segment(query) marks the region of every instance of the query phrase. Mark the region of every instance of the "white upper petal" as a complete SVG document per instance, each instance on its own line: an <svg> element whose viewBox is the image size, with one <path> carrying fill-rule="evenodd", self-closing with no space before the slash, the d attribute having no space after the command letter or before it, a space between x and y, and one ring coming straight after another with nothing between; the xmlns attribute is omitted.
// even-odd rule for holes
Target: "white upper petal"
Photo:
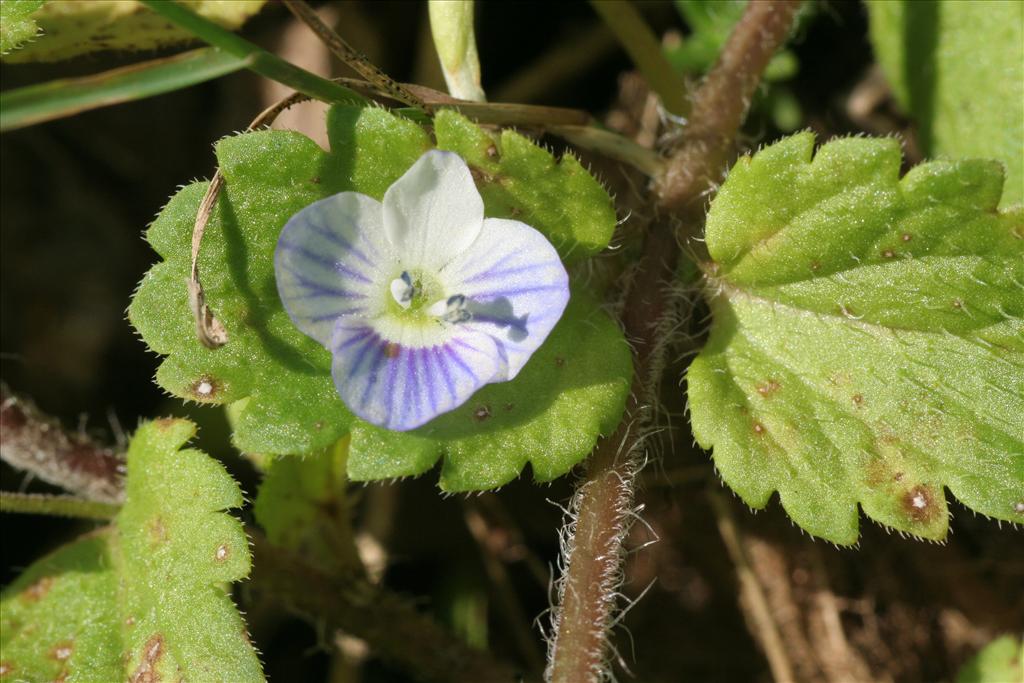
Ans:
<svg viewBox="0 0 1024 683"><path fill-rule="evenodd" d="M474 183L468 166L462 158L451 152L432 150L423 155L413 166L386 191L383 201L384 232L405 267L438 270L471 245L480 233L483 221L483 203Z"/></svg>
<svg viewBox="0 0 1024 683"><path fill-rule="evenodd" d="M514 220L487 218L478 239L443 270L442 275L452 292L466 296L466 308L472 316L471 320L458 326L458 334L488 334L494 338L504 359L504 369L490 381L504 381L515 377L535 350L542 344L563 313L569 298L568 275L555 249L545 237L534 228Z"/></svg>
<svg viewBox="0 0 1024 683"><path fill-rule="evenodd" d="M325 346L329 346L336 319L342 316L373 316L384 307L384 297L390 296L387 284L394 275L397 265L392 250L383 233L381 204L368 196L352 192L343 192L311 204L294 215L283 227L275 252L274 263L278 292L287 313L299 329Z"/></svg>

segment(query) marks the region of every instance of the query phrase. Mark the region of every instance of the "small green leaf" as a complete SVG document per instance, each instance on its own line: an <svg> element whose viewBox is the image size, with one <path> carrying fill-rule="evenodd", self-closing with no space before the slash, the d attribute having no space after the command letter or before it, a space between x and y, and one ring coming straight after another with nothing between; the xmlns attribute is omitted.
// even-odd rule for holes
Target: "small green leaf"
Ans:
<svg viewBox="0 0 1024 683"><path fill-rule="evenodd" d="M164 260L146 275L129 309L129 317L151 349L168 356L157 372L157 383L179 397L209 403L246 402L233 414L234 441L241 450L264 454L312 453L329 447L348 432L355 419L339 400L330 375L330 353L295 329L278 300L272 261L278 234L288 218L306 205L340 191L354 190L377 198L431 146L427 134L415 124L376 108L334 107L327 122L332 151L325 153L306 137L290 132L259 132L228 138L217 144L217 155L227 183L206 231L199 264L209 305L228 330L229 343L213 351L197 342L186 293L192 226L206 183L191 184L174 197L149 230L148 239ZM540 481L560 476L586 455L600 431L613 428L621 412L630 374L630 357L620 332L590 303L581 302L571 315L591 323L563 324L537 355L553 365L557 356L572 367L565 371L566 398L555 400L559 390L545 384L550 374L531 375L530 366L514 382L484 389L476 396L517 407L508 414L463 425L470 408L463 408L403 438L360 424L349 468L360 479L391 477L428 470L443 452L453 453L444 467L441 485L454 490L489 488L512 479L530 458ZM569 156L558 165L547 152L512 132L499 141L505 158L489 158L490 138L476 126L450 112L439 117L439 135L513 190L489 188L486 180L480 180L487 216L516 215L563 239L562 246L578 255L605 247L616 222L607 192ZM490 453L504 437L518 450L502 453L493 465L461 453L486 442L480 453ZM396 440L400 450L387 458L411 458L414 463L385 460L375 467L380 448L368 444ZM541 408L549 406L552 414L543 418Z"/></svg>
<svg viewBox="0 0 1024 683"><path fill-rule="evenodd" d="M268 540L275 546L289 550L328 571L341 571L358 566L359 560L354 554L354 543L345 494L347 482L345 471L349 439L344 438L326 450L303 458L279 457L269 463L254 504L254 514L257 521L264 529Z"/></svg>
<svg viewBox="0 0 1024 683"><path fill-rule="evenodd" d="M514 479L529 461L536 481L549 481L564 474L591 452L600 434L613 431L622 415L632 373L631 354L619 328L587 297L575 292L561 321L514 381L486 386L461 407L412 432L392 432L360 422L353 427L348 469L351 480L365 480L417 475L431 468L443 454L440 484L445 491L483 490L500 486Z"/></svg>
<svg viewBox="0 0 1024 683"><path fill-rule="evenodd" d="M457 152L470 165L485 203L487 216L519 220L541 231L558 250L564 261L576 260L598 253L608 245L617 221L613 203L605 189L568 153L558 161L547 151L516 132L508 130L492 136L452 109L437 112L435 120L435 132L438 148Z"/></svg>
<svg viewBox="0 0 1024 683"><path fill-rule="evenodd" d="M1024 3L1019 1L925 2L901 0L873 0L868 3L871 38L877 57L901 105L914 116L925 154L999 159L1007 168L1002 207L1024 201Z"/></svg>
<svg viewBox="0 0 1024 683"><path fill-rule="evenodd" d="M48 0L32 17L42 30L45 39L27 45L4 59L10 62L57 61L100 50L148 50L196 40L194 36L156 15L134 0ZM237 29L250 17L260 10L267 0L234 0L230 3L219 0L184 0L183 4L193 11L228 29ZM34 4L21 0L16 0L16 4ZM5 8L12 0L3 0ZM6 35L6 14L4 17ZM41 3L35 2L37 9Z"/></svg>
<svg viewBox="0 0 1024 683"><path fill-rule="evenodd" d="M1024 644L1017 636L1005 635L994 640L987 645L961 669L955 683L1024 683Z"/></svg>
<svg viewBox="0 0 1024 683"><path fill-rule="evenodd" d="M694 435L712 453L726 483L752 507L763 507L776 489L788 514L805 530L840 544L854 543L858 536L858 504L871 519L917 536L941 540L947 531L946 487L971 510L1020 523L1024 506L1024 212L996 210L1003 184L998 163L986 161L933 162L916 167L900 181L900 143L891 139L840 139L825 145L812 157L814 138L808 133L791 137L737 162L711 207L705 236L713 262L704 266L714 321L711 337L687 374Z"/></svg>
<svg viewBox="0 0 1024 683"><path fill-rule="evenodd" d="M5 55L36 36L40 32L36 21L30 16L42 6L43 0L0 0L0 55Z"/></svg>
<svg viewBox="0 0 1024 683"><path fill-rule="evenodd" d="M217 155L227 184L208 225L202 248L200 267L209 305L229 331L229 344L215 351L203 347L196 338L185 287L188 276L192 226L207 183L195 183L178 192L151 227L147 238L165 260L147 273L129 309L129 317L151 349L168 356L156 373L159 385L181 398L211 403L227 403L249 398L235 421L233 438L239 449L264 454L308 453L329 447L347 432L353 418L339 399L330 375L330 354L295 328L281 307L274 278L273 253L280 230L289 217L312 202L341 191L355 190L378 198L430 146L427 136L417 125L376 108L335 107L327 122L332 152L326 153L304 135L283 131L264 131L227 138L217 145Z"/></svg>
<svg viewBox="0 0 1024 683"><path fill-rule="evenodd" d="M104 528L64 547L30 567L0 598L0 661L15 680L189 680L240 683L263 680L260 664L245 634L245 625L224 585L244 578L250 570L249 548L241 524L222 511L242 504L241 490L220 464L199 451L178 449L194 434L194 425L182 420L161 420L142 425L129 446L126 501L113 527Z"/></svg>

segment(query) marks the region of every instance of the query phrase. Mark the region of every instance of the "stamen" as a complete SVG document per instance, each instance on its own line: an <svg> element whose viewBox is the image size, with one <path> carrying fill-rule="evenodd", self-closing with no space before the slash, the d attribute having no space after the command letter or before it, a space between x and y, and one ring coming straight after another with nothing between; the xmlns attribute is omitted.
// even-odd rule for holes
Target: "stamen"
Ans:
<svg viewBox="0 0 1024 683"><path fill-rule="evenodd" d="M455 324L465 322L471 319L472 315L466 308L466 297L460 294L456 294L448 298L446 305L446 310L444 314L440 316L443 321Z"/></svg>
<svg viewBox="0 0 1024 683"><path fill-rule="evenodd" d="M456 294L448 298L437 301L428 308L427 313L442 322L451 323L455 324L465 322L472 318L472 314L466 308L466 297L460 294Z"/></svg>
<svg viewBox="0 0 1024 683"><path fill-rule="evenodd" d="M404 309L409 308L417 292L411 277L407 271L403 271L400 277L393 280L390 284L390 290L395 301Z"/></svg>

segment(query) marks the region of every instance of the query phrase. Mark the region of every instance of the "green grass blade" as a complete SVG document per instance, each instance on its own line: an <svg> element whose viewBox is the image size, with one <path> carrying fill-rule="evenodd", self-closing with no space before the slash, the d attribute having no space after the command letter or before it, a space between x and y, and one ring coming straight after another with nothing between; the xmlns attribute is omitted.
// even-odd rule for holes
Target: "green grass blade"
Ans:
<svg viewBox="0 0 1024 683"><path fill-rule="evenodd" d="M7 131L77 114L81 112L165 93L217 78L250 66L251 58L240 58L216 48L203 48L170 57L149 61L79 78L61 79L0 93L0 131Z"/></svg>
<svg viewBox="0 0 1024 683"><path fill-rule="evenodd" d="M345 87L296 66L192 12L180 4L163 0L140 0L147 7L200 39L237 57L250 60L247 68L265 77L277 81L314 98L330 103L365 103L365 98Z"/></svg>

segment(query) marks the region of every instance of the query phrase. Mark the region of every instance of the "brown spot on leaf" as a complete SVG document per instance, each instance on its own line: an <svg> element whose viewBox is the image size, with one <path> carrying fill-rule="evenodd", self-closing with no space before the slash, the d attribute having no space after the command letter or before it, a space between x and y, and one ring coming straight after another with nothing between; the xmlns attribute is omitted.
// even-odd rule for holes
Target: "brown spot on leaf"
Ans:
<svg viewBox="0 0 1024 683"><path fill-rule="evenodd" d="M927 522L935 518L938 513L938 506L935 499L935 495L927 486L917 485L902 495L901 504L906 515L914 521L922 523Z"/></svg>
<svg viewBox="0 0 1024 683"><path fill-rule="evenodd" d="M10 662L4 661L0 661L0 677L3 677L9 674L14 670L14 666Z"/></svg>
<svg viewBox="0 0 1024 683"><path fill-rule="evenodd" d="M318 431L322 430L325 426L325 422L323 420L319 420L314 423L314 429Z"/></svg>
<svg viewBox="0 0 1024 683"><path fill-rule="evenodd" d="M313 184L320 184L321 180L319 176L315 176L309 181Z"/></svg>
<svg viewBox="0 0 1024 683"><path fill-rule="evenodd" d="M851 398L855 406L859 408L863 406L864 402L864 398L862 394L856 392Z"/></svg>
<svg viewBox="0 0 1024 683"><path fill-rule="evenodd" d="M1024 501L1019 501L1014 504L1014 511L1019 515L1024 516Z"/></svg>
<svg viewBox="0 0 1024 683"><path fill-rule="evenodd" d="M511 412L514 408L514 404L510 402L505 404L504 408L506 412Z"/></svg>
<svg viewBox="0 0 1024 683"><path fill-rule="evenodd" d="M488 146L486 150L486 155L490 158L495 158L498 154L498 150L494 144Z"/></svg>
<svg viewBox="0 0 1024 683"><path fill-rule="evenodd" d="M902 234L901 239L903 242L907 242L911 241L913 236L909 233L906 233Z"/></svg>
<svg viewBox="0 0 1024 683"><path fill-rule="evenodd" d="M761 422L755 421L752 427L753 432L758 436L762 436L767 430L765 426Z"/></svg>
<svg viewBox="0 0 1024 683"><path fill-rule="evenodd" d="M44 576L28 587L21 596L25 602L37 602L46 596L54 583L53 577L48 576Z"/></svg>
<svg viewBox="0 0 1024 683"><path fill-rule="evenodd" d="M902 472L896 472L893 476L893 480L896 482L901 482L904 477L904 473Z"/></svg>
<svg viewBox="0 0 1024 683"><path fill-rule="evenodd" d="M64 661L70 658L70 657L73 652L73 641L64 641L59 643L51 650L50 655L52 658L58 661Z"/></svg>
<svg viewBox="0 0 1024 683"><path fill-rule="evenodd" d="M769 379L764 383L757 386L756 390L762 397L767 398L775 394L782 386L775 379Z"/></svg>
<svg viewBox="0 0 1024 683"><path fill-rule="evenodd" d="M215 378L204 375L192 383L189 388L190 394L198 400L209 401L215 399L223 387L222 383Z"/></svg>
<svg viewBox="0 0 1024 683"><path fill-rule="evenodd" d="M554 360L555 362L556 367L560 368L565 366L565 359L559 356L556 356Z"/></svg>
<svg viewBox="0 0 1024 683"><path fill-rule="evenodd" d="M883 251L881 255L885 258L890 259L894 257L896 255L894 251L889 249L887 249Z"/></svg>
<svg viewBox="0 0 1024 683"><path fill-rule="evenodd" d="M126 618L124 622L126 626L133 626L135 623L135 618L132 616L130 616Z"/></svg>
<svg viewBox="0 0 1024 683"><path fill-rule="evenodd" d="M177 422L176 418L169 418L165 417L154 420L154 425L158 430L163 431L167 431L173 427L174 427Z"/></svg>
<svg viewBox="0 0 1024 683"><path fill-rule="evenodd" d="M952 307L956 309L962 309L963 307L963 303L960 299L955 299L952 303Z"/></svg>
<svg viewBox="0 0 1024 683"><path fill-rule="evenodd" d="M386 358L392 359L397 357L400 353L400 346L395 343L390 342L385 345L384 354Z"/></svg>
<svg viewBox="0 0 1024 683"><path fill-rule="evenodd" d="M476 183L490 183L494 182L495 178L485 171L477 167L471 165L470 168L471 175Z"/></svg>
<svg viewBox="0 0 1024 683"><path fill-rule="evenodd" d="M228 558L230 554L230 550L226 544L222 544L218 546L215 552L215 560L218 562L223 562Z"/></svg>
<svg viewBox="0 0 1024 683"><path fill-rule="evenodd" d="M486 420L491 417L491 410L489 405L484 404L479 406L475 409L473 413L473 417L476 421L481 422Z"/></svg>
<svg viewBox="0 0 1024 683"><path fill-rule="evenodd" d="M167 530L165 525L161 516L158 515L150 520L146 527L152 543L155 545L163 544L167 539Z"/></svg>
<svg viewBox="0 0 1024 683"><path fill-rule="evenodd" d="M159 674L156 669L158 663L163 654L164 644L163 636L159 634L153 634L142 648L142 659L138 666L129 678L129 683L158 683L160 679Z"/></svg>
<svg viewBox="0 0 1024 683"><path fill-rule="evenodd" d="M816 260L815 260L811 262L810 267L811 270L816 272L816 271L820 270L821 266L820 262Z"/></svg>

